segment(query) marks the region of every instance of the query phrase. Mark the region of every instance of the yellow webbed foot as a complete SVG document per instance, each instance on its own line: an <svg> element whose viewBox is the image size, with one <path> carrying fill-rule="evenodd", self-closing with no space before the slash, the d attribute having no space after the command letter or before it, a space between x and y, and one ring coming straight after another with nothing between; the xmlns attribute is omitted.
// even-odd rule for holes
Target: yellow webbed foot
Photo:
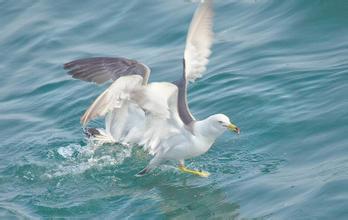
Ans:
<svg viewBox="0 0 348 220"><path fill-rule="evenodd" d="M185 173L187 173L200 176L203 177L207 177L211 174L209 172L203 171L198 171L189 169L184 166L180 165L182 166L179 166L179 170Z"/></svg>

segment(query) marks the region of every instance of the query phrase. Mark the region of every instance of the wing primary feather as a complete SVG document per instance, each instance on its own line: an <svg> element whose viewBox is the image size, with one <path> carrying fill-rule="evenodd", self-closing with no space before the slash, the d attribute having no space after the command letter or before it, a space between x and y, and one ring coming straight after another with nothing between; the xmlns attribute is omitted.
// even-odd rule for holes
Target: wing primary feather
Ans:
<svg viewBox="0 0 348 220"><path fill-rule="evenodd" d="M194 15L189 28L187 37L186 41L186 45L184 53L183 66L183 77L179 80L173 83L178 87L177 107L180 118L185 125L191 125L195 120L189 109L187 98L187 91L188 81L193 81L200 77L205 70L208 62L208 58L211 52L210 48L212 44L213 33L212 26L212 16L213 18L212 1L210 0L204 0L199 6Z"/></svg>
<svg viewBox="0 0 348 220"><path fill-rule="evenodd" d="M117 57L119 58L103 57L97 57L93 58L88 58L75 60L68 63L64 64L64 69L68 70L68 74L74 78L89 82L94 82L100 84L110 80L115 81L119 78L123 76L134 75L138 75L142 76L144 85L147 84L149 77L151 71L149 67L142 63L132 60L125 58Z"/></svg>
<svg viewBox="0 0 348 220"><path fill-rule="evenodd" d="M210 49L212 44L213 38L213 17L212 0L206 0L201 3L196 11L190 24L186 41L186 45L184 53L184 57L186 62L185 70L185 77L188 81L192 82L201 77L203 72L206 70L206 66L209 60L208 59L211 53Z"/></svg>

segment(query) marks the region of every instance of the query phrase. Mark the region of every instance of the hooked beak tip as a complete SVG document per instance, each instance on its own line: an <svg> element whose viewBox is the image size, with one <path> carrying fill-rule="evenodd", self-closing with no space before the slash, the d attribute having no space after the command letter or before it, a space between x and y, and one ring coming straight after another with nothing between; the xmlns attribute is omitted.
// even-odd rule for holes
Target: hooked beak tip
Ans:
<svg viewBox="0 0 348 220"><path fill-rule="evenodd" d="M240 128L239 128L233 124L231 124L227 126L230 130L236 132L239 136L240 132Z"/></svg>
<svg viewBox="0 0 348 220"><path fill-rule="evenodd" d="M240 132L240 128L238 127L236 127L235 131L239 136Z"/></svg>

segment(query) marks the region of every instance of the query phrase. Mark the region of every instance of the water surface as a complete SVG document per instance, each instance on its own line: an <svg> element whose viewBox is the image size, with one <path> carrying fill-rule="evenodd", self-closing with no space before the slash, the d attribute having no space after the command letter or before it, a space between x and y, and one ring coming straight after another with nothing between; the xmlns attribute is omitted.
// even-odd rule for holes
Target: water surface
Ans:
<svg viewBox="0 0 348 220"><path fill-rule="evenodd" d="M98 149L85 141L79 121L80 116L98 94L107 88L71 79L62 68L63 63L74 59L97 56L123 56L144 62L152 68L151 81L171 81L179 78L186 32L196 5L189 1L116 1L112 0L94 1L40 1L30 0L10 1L0 0L0 75L0 219L88 218L93 219L163 219L167 218L186 219L224 218L237 219L348 219L348 213L348 113L348 2L344 0L282 1L261 0L215 1L215 38L211 60L205 77L190 86L189 98L191 110L197 118L202 119L212 114L221 112L227 114L242 130L241 135L223 134L208 153L187 162L190 167L209 171L212 175L207 179L179 173L173 163L163 166L150 175L138 179L134 175L146 165L150 158L138 148L131 149L117 145L106 145ZM98 120L91 125L102 125L102 120Z"/></svg>

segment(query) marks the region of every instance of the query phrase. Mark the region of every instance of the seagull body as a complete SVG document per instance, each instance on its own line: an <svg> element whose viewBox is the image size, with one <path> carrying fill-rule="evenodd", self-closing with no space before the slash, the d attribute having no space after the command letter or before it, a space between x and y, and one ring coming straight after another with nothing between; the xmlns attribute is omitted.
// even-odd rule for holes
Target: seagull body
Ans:
<svg viewBox="0 0 348 220"><path fill-rule="evenodd" d="M187 90L188 82L192 82L201 77L206 68L213 38L212 23L212 4L211 0L206 0L200 4L193 17L187 37L183 63L183 74L181 78L173 83L165 82L156 82L148 83L151 68L137 61L124 58L117 58L101 57L81 59L66 63L64 66L74 78L99 84L112 80L112 84L94 101L81 118L81 122L85 127L89 121L97 117L105 116L105 129L88 129L93 137L101 141L140 145L154 157L144 169L137 174L140 177L167 160L179 160L179 169L184 172L202 176L208 176L208 172L191 170L184 166L184 160L201 155L208 151L217 138L228 129L239 133L239 128L232 124L227 116L220 114L213 115L203 120L197 120L192 116L187 103Z"/></svg>

